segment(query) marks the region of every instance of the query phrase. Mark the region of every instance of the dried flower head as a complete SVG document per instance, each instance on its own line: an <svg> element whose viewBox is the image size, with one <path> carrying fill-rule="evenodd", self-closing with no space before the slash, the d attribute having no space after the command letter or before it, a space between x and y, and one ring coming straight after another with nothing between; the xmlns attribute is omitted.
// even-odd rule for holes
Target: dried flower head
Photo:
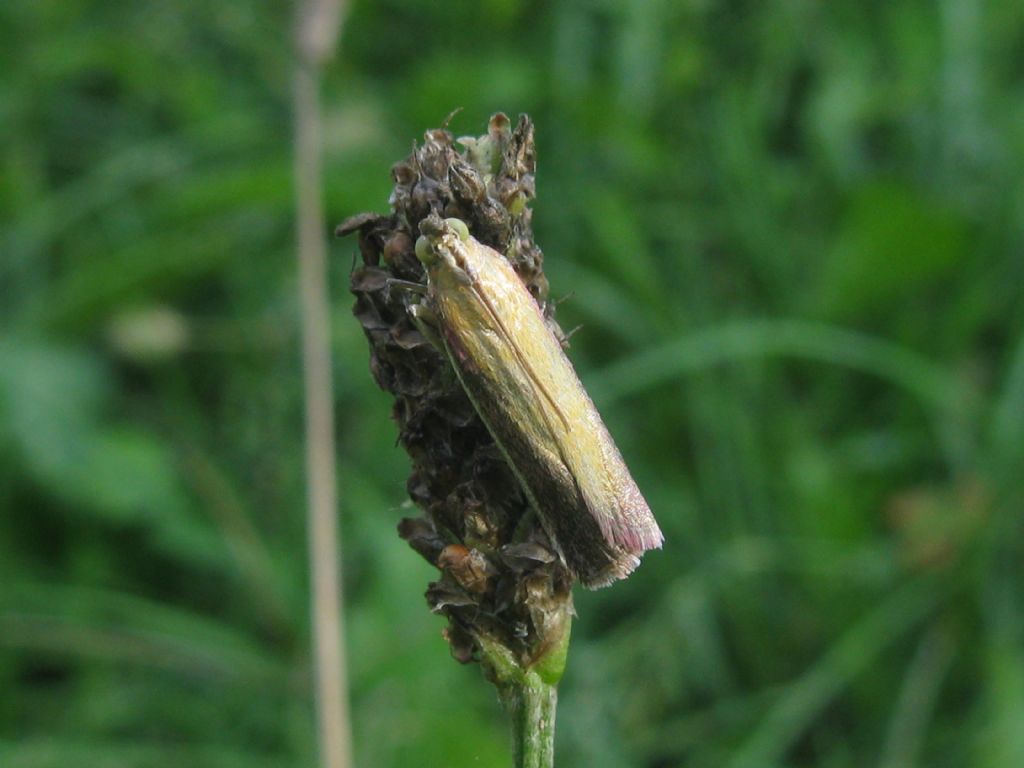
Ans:
<svg viewBox="0 0 1024 768"><path fill-rule="evenodd" d="M390 215L360 214L345 221L336 230L340 236L358 231L362 262L351 274L351 288L356 297L354 312L369 340L371 372L380 387L395 396L393 416L399 427L399 440L413 461L407 489L423 516L400 521L399 534L441 573L426 591L431 609L448 617L447 637L454 657L461 662L480 660L484 647L502 646L523 669L538 663L566 644L571 617L573 576L534 514L519 482L442 354L417 330L408 312L410 284L426 286L426 275L413 249L422 223L429 215L462 219L479 241L504 254L538 304L551 331L561 340L542 267L543 255L533 240L529 202L533 198L535 162L532 122L524 115L513 130L505 114L492 116L485 136L455 140L445 128L426 132L424 143L391 170L395 185L390 201L393 211Z"/></svg>

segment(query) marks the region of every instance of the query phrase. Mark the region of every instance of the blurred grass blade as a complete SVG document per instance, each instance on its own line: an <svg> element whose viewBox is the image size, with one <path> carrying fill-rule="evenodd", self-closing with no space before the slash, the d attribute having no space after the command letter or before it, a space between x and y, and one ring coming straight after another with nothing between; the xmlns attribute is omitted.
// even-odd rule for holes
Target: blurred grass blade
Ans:
<svg viewBox="0 0 1024 768"><path fill-rule="evenodd" d="M126 594L82 587L29 583L6 584L0 592L0 647L29 649L33 651L109 659L117 662L168 668L191 674L218 674L230 679L286 684L290 670L257 643L226 622L205 618L193 612Z"/></svg>
<svg viewBox="0 0 1024 768"><path fill-rule="evenodd" d="M943 411L954 409L960 392L953 377L946 371L912 352L895 344L850 330L795 320L755 320L734 323L697 331L682 338L628 357L589 377L596 399L606 403L634 395L682 376L731 362L781 356L803 357L876 375L904 387L930 407Z"/></svg>
<svg viewBox="0 0 1024 768"><path fill-rule="evenodd" d="M918 757L929 726L942 684L948 672L956 650L954 638L948 628L938 623L924 635L909 666L894 709L879 768L911 768L918 764Z"/></svg>
<svg viewBox="0 0 1024 768"><path fill-rule="evenodd" d="M0 741L0 764L7 768L61 768L72 765L86 765L90 768L121 768L149 766L188 766L195 768L297 768L293 758L269 756L257 751L245 751L216 744L149 743L114 740L79 740L46 738L11 742Z"/></svg>
<svg viewBox="0 0 1024 768"><path fill-rule="evenodd" d="M59 238L71 231L95 212L128 199L139 186L158 181L164 183L187 168L190 159L182 148L184 143L169 139L159 139L138 145L119 149L112 156L51 194L34 202L0 238L0 251L6 255L0 262L0 279L5 279L5 273L41 256Z"/></svg>
<svg viewBox="0 0 1024 768"><path fill-rule="evenodd" d="M766 715L744 744L727 764L728 768L763 768L780 764L786 752L800 737L813 720L857 676L868 670L871 664L887 647L916 626L938 603L940 597L931 581L920 580L906 584L853 626L801 677L779 692Z"/></svg>
<svg viewBox="0 0 1024 768"><path fill-rule="evenodd" d="M904 347L854 331L802 321L765 319L737 322L701 330L626 358L587 378L588 388L595 400L601 405L641 393L684 376L725 364L774 357L795 357L815 360L877 376L910 392L927 408L952 465L964 465L973 443L964 419L961 390L952 374Z"/></svg>
<svg viewBox="0 0 1024 768"><path fill-rule="evenodd" d="M1022 465L1021 460L1024 456L1024 334L1020 334L1013 353L1003 389L993 409L991 428L993 459L999 468L1020 480L1019 471Z"/></svg>

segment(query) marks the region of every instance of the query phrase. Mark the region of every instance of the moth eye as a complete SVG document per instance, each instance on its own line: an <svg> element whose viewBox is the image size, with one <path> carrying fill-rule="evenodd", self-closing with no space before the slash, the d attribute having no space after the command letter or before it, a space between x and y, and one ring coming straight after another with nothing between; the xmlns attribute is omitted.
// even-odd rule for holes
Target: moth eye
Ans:
<svg viewBox="0 0 1024 768"><path fill-rule="evenodd" d="M436 256L433 251L430 241L427 237L421 235L417 240L415 246L415 253L417 257L423 264L428 265L432 263L436 260Z"/></svg>
<svg viewBox="0 0 1024 768"><path fill-rule="evenodd" d="M467 225L461 220L457 218L448 218L444 222L455 231L458 236L463 242L468 241L470 234Z"/></svg>

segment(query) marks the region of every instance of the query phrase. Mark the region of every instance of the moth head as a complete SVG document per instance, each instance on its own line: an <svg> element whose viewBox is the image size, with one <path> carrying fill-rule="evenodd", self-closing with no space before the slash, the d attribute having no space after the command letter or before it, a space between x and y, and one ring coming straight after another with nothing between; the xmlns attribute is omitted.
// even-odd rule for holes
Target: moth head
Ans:
<svg viewBox="0 0 1024 768"><path fill-rule="evenodd" d="M421 224L422 235L418 238L415 247L416 256L425 266L429 268L445 257L451 258L458 244L467 242L470 237L468 226L461 219L453 218L442 219L434 217L426 220Z"/></svg>

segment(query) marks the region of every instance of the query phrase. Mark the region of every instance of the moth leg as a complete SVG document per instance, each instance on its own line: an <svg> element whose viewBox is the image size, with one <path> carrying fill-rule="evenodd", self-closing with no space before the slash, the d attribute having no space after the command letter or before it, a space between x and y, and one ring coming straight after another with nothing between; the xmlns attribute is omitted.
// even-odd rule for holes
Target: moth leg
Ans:
<svg viewBox="0 0 1024 768"><path fill-rule="evenodd" d="M433 310L424 303L416 303L407 305L407 310L410 318L416 328L432 346L444 353L445 349L443 342L438 332L438 322L437 317Z"/></svg>
<svg viewBox="0 0 1024 768"><path fill-rule="evenodd" d="M394 278L387 278L386 283L387 289L397 288L416 295L425 296L428 291L427 285L411 281Z"/></svg>
<svg viewBox="0 0 1024 768"><path fill-rule="evenodd" d="M437 330L437 319L435 314L424 302L412 303L405 301L406 310L415 327L432 346L443 352L444 348ZM389 278L386 282L388 290L395 288L417 296L426 297L429 289L427 285L411 281L394 278Z"/></svg>

